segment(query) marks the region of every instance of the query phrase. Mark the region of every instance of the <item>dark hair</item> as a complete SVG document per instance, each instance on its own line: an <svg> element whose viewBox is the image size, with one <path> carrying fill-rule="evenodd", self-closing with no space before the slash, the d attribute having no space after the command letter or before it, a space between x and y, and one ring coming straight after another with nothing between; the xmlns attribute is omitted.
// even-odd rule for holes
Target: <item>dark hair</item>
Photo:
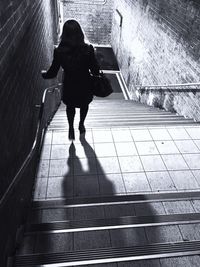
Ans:
<svg viewBox="0 0 200 267"><path fill-rule="evenodd" d="M75 20L71 19L72 20L68 20L64 23L63 30L61 37L61 44L76 46L84 44L84 34L79 23Z"/></svg>

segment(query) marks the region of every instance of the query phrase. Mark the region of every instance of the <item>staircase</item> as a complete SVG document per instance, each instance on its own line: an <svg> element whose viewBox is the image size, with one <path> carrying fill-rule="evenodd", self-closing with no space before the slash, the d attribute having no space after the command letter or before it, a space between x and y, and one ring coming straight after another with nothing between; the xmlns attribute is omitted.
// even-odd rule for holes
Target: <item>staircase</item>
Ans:
<svg viewBox="0 0 200 267"><path fill-rule="evenodd" d="M200 170L197 161L200 157L199 125L191 120L165 111L116 97L116 99L96 100L92 102L87 119L87 130L86 137L78 138L77 131L75 143L70 143L67 139L67 124L65 110L65 106L61 105L50 125L47 132L42 155L32 208L25 230L23 241L15 256L15 267L44 266L54 267L65 266L124 267L136 266L140 267L181 266L200 266Z"/></svg>

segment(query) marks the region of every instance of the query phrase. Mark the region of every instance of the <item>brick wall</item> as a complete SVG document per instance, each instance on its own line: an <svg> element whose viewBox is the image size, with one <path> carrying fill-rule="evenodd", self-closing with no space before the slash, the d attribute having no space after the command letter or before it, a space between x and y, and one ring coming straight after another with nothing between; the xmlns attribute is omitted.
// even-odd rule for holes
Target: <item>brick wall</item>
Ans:
<svg viewBox="0 0 200 267"><path fill-rule="evenodd" d="M0 197L4 193L10 182L31 148L35 133L37 118L38 114L35 105L40 103L44 88L49 86L51 82L44 81L40 76L40 69L47 68L50 63L53 50L53 45L56 40L56 24L54 10L55 0L0 0L0 52L1 56L0 63L0 85L1 89L0 94L0 124L1 128L0 133L0 148L1 152L0 163L1 174L0 185Z"/></svg>
<svg viewBox="0 0 200 267"><path fill-rule="evenodd" d="M84 31L89 42L99 44L103 44L107 45L110 44L111 28L112 23L113 5L113 0L76 0L72 1L64 0L64 20L71 18L78 20L82 27Z"/></svg>
<svg viewBox="0 0 200 267"><path fill-rule="evenodd" d="M196 0L116 0L114 8L114 16L112 28L112 45L116 55L125 80L133 98L135 98L135 85L150 85L186 83L195 83L199 82L200 72L200 2ZM120 28L120 16L122 20L122 25Z"/></svg>

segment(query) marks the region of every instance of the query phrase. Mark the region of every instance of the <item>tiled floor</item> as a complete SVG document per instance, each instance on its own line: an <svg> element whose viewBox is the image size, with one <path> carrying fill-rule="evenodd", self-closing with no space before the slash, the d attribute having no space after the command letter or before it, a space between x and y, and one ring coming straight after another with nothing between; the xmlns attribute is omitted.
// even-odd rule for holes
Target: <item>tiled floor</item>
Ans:
<svg viewBox="0 0 200 267"><path fill-rule="evenodd" d="M158 128L144 128L138 129L134 128L110 129L88 129L85 137L79 138L79 133L76 131L76 139L74 143L70 142L66 131L47 131L45 139L36 181L34 200L40 199L61 198L104 195L125 194L129 194L143 192L198 190L200 189L200 127L180 127Z"/></svg>

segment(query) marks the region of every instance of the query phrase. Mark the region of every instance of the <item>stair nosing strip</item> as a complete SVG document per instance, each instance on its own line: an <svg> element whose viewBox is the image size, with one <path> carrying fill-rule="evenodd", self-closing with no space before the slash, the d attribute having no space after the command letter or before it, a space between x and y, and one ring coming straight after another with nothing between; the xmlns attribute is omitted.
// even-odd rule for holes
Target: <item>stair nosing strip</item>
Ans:
<svg viewBox="0 0 200 267"><path fill-rule="evenodd" d="M91 264L95 261L99 263L114 262L133 260L147 259L168 257L177 256L195 255L200 253L200 241L181 241L183 242L165 243L160 243L150 244L142 246L138 246L118 248L105 248L91 249L83 251L64 252L56 253L30 254L26 256L16 256L15 259L16 267L23 266L52 266L71 266L65 264L72 264L76 263L80 265Z"/></svg>
<svg viewBox="0 0 200 267"><path fill-rule="evenodd" d="M166 214L162 215L142 216L126 216L115 218L92 219L88 220L80 220L62 221L42 223L32 224L29 226L27 226L25 235L29 235L37 233L47 234L52 233L78 232L89 231L117 229L128 228L138 228L142 227L171 225L184 224L195 224L200 223L200 213L188 213L186 214Z"/></svg>

